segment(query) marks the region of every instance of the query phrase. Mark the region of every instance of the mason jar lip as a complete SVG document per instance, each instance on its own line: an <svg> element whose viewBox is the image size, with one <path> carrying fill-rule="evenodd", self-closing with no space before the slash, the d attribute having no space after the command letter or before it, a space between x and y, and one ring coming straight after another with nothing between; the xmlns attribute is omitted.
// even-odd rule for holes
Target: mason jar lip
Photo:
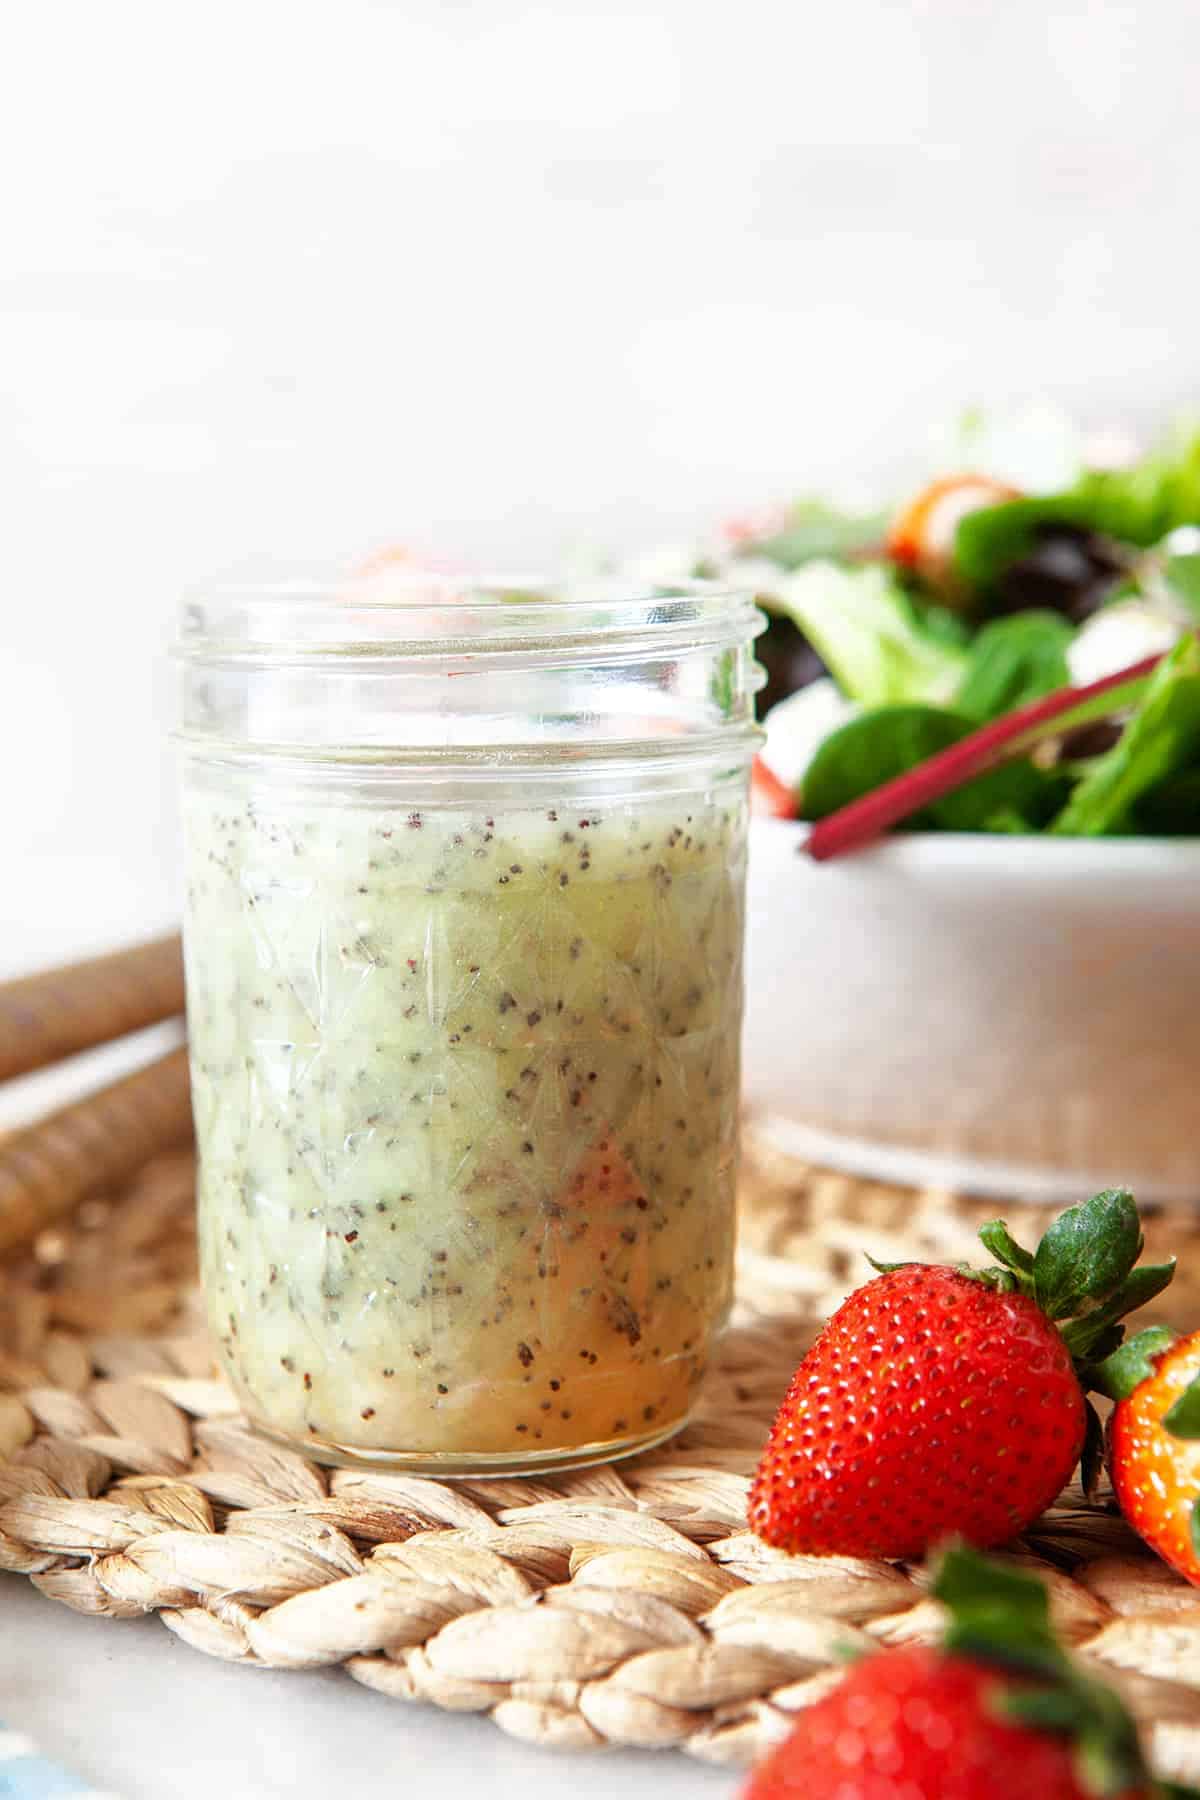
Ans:
<svg viewBox="0 0 1200 1800"><path fill-rule="evenodd" d="M253 661L263 657L321 661L349 657L462 655L483 651L586 651L587 647L636 650L745 641L762 628L753 587L701 578L652 583L612 574L561 577L389 567L384 572L361 571L348 577L279 572L269 577L224 577L189 590L181 600L173 649L183 660Z"/></svg>

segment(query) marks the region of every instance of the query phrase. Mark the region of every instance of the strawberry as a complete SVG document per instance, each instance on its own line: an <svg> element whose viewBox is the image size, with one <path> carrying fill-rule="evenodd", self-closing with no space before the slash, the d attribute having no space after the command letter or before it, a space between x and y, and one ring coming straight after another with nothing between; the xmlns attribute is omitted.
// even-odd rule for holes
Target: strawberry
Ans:
<svg viewBox="0 0 1200 1800"><path fill-rule="evenodd" d="M1096 1373L1096 1385L1116 1400L1108 1425L1108 1465L1119 1506L1135 1530L1166 1562L1193 1584L1200 1585L1200 1331L1178 1339L1165 1327L1157 1327L1138 1334L1107 1359Z"/></svg>
<svg viewBox="0 0 1200 1800"><path fill-rule="evenodd" d="M1064 1488L1083 1451L1088 1478L1100 1461L1101 1430L1094 1410L1086 1400L1080 1374L1121 1343L1120 1317L1161 1291L1171 1278L1174 1263L1135 1268L1143 1243L1135 1204L1126 1190L1108 1190L1057 1218L1033 1254L1018 1246L1001 1220L985 1225L979 1234L1000 1265L979 1272L913 1264L890 1265L842 1304L799 1366L770 1433L750 1494L750 1525L766 1542L788 1551L900 1558L915 1556L952 1535L985 1549L1019 1534Z"/></svg>
<svg viewBox="0 0 1200 1800"><path fill-rule="evenodd" d="M1188 1790L1155 1782L1146 1767L1135 1727L1114 1692L1076 1670L1051 1634L1045 1588L1034 1578L957 1548L945 1556L934 1590L950 1611L950 1624L939 1648L904 1647L875 1654L857 1663L835 1689L801 1713L791 1734L752 1776L743 1800L1018 1800L1019 1795L1051 1800L1184 1798Z"/></svg>

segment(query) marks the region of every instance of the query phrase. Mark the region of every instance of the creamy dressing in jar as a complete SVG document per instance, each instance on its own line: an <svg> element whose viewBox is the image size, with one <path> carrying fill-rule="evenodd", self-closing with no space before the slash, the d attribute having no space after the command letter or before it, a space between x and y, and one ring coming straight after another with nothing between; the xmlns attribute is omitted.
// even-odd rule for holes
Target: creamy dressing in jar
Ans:
<svg viewBox="0 0 1200 1800"><path fill-rule="evenodd" d="M484 610L484 641L387 636L347 679L344 652L307 646L289 685L303 694L301 743L278 745L289 704L277 672L294 650L272 644L187 654L189 672L207 668L202 727L231 665L240 737L185 731L186 946L204 1288L219 1354L252 1421L314 1455L450 1473L562 1466L641 1448L681 1425L730 1302L741 1002L746 766L753 742L748 604L702 593L675 601L670 658L655 654L660 597L618 620L620 657L585 627L557 676L559 712L529 702L529 664L560 648L571 618L546 601L518 627ZM598 717L590 672L615 662L615 696L629 686L631 645L653 677ZM468 678L459 725L427 707L432 684L459 671ZM403 705L413 690L393 685L383 708L371 684L416 667L425 711ZM346 748L356 695L376 736ZM265 665L275 689L247 695L244 680Z"/></svg>

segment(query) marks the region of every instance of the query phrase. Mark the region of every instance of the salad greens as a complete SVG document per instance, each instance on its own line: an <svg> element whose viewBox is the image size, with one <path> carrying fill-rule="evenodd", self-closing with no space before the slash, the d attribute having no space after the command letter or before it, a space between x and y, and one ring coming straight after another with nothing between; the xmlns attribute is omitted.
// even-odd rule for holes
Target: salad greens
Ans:
<svg viewBox="0 0 1200 1800"><path fill-rule="evenodd" d="M1164 561L1162 571L1163 580L1168 590L1194 617L1196 623L1200 625L1200 552L1189 552L1168 555Z"/></svg>
<svg viewBox="0 0 1200 1800"><path fill-rule="evenodd" d="M871 707L902 701L946 701L954 695L966 671L967 659L961 646L922 620L902 588L882 564L851 570L821 560L793 576L782 599L788 615L804 633L848 697Z"/></svg>
<svg viewBox="0 0 1200 1800"><path fill-rule="evenodd" d="M1163 447L1126 469L1084 471L1074 485L1057 493L1023 497L972 512L958 524L954 555L959 574L972 586L986 593L1006 566L1031 552L1040 534L1061 525L1097 534L1136 548L1150 548L1180 526L1200 521L1200 434L1174 436Z"/></svg>
<svg viewBox="0 0 1200 1800"><path fill-rule="evenodd" d="M965 675L955 697L958 708L978 724L1070 684L1067 650L1074 635L1071 625L1058 614L1044 610L1031 610L990 622L981 628L971 647Z"/></svg>
<svg viewBox="0 0 1200 1800"><path fill-rule="evenodd" d="M751 547L753 554L767 559L788 570L798 568L808 561L820 558L850 558L877 550L886 537L889 520L887 512L863 514L840 511L817 499L805 499L794 504L788 511L779 529L766 538L757 540Z"/></svg>
<svg viewBox="0 0 1200 1800"><path fill-rule="evenodd" d="M1058 834L1094 836L1130 831L1139 800L1149 803L1151 811L1163 802L1159 790L1164 782L1173 784L1176 796L1169 804L1175 817L1191 786L1180 789L1179 782L1200 773L1200 641L1189 635L1160 663L1141 702L1112 749L1092 763L1051 828Z"/></svg>
<svg viewBox="0 0 1200 1800"><path fill-rule="evenodd" d="M1200 835L1200 617L1200 428L1178 431L1122 467L1069 467L1068 434L1058 433L1043 464L1061 484L1046 491L1014 488L1010 471L969 466L939 477L888 517L805 500L756 538L740 531L735 547L708 560L732 579L751 567L770 621L757 653L769 672L771 706L822 680L859 711L810 750L801 713L781 715L765 754L788 762L787 731L797 737L787 774L803 769L795 794L798 815L819 820L986 724L1044 697L1115 672L1177 644L1152 679L1106 691L1086 716L1111 722L1110 743L1079 731L1080 718L1066 710L1036 751L977 777L907 822L922 829L1053 833L1057 835ZM975 429L964 442L986 446L987 436Z"/></svg>
<svg viewBox="0 0 1200 1800"><path fill-rule="evenodd" d="M902 705L870 710L832 733L819 748L804 779L803 816L814 821L828 815L968 735L975 728L975 720L948 710L918 705ZM909 827L961 831L1027 832L1040 829L1064 798L1061 779L1037 768L1027 757L995 767L910 817Z"/></svg>

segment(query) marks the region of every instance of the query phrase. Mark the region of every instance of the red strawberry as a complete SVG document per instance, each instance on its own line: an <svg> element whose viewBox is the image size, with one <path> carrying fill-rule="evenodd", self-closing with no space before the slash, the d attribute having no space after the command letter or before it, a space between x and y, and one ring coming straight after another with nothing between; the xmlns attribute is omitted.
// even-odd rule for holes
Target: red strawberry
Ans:
<svg viewBox="0 0 1200 1800"><path fill-rule="evenodd" d="M1075 1670L1051 1635L1044 1587L1027 1576L958 1549L946 1556L935 1591L951 1610L951 1624L941 1648L900 1648L858 1662L838 1687L801 1714L791 1735L753 1775L743 1800L1020 1800L1087 1800L1098 1795L1143 1800L1169 1792L1154 1781L1145 1766L1135 1728L1113 1693Z"/></svg>
<svg viewBox="0 0 1200 1800"><path fill-rule="evenodd" d="M1115 1493L1123 1513L1142 1538L1169 1564L1193 1584L1200 1585L1200 1331L1176 1340L1167 1328L1153 1328L1138 1335L1107 1359L1098 1372L1096 1384L1117 1400L1108 1427L1109 1466Z"/></svg>
<svg viewBox="0 0 1200 1800"><path fill-rule="evenodd" d="M1123 1332L1116 1320L1166 1286L1174 1264L1135 1269L1143 1241L1133 1197L1120 1190L1106 1192L1060 1216L1032 1255L1016 1244L1000 1220L984 1227L980 1235L1002 1266L978 1273L912 1264L889 1267L845 1301L799 1366L773 1426L751 1490L750 1525L767 1542L790 1551L904 1558L956 1534L983 1548L1009 1540L1039 1515L1062 1491L1089 1440L1089 1465L1098 1461L1100 1430L1080 1383L1078 1365L1115 1349Z"/></svg>

